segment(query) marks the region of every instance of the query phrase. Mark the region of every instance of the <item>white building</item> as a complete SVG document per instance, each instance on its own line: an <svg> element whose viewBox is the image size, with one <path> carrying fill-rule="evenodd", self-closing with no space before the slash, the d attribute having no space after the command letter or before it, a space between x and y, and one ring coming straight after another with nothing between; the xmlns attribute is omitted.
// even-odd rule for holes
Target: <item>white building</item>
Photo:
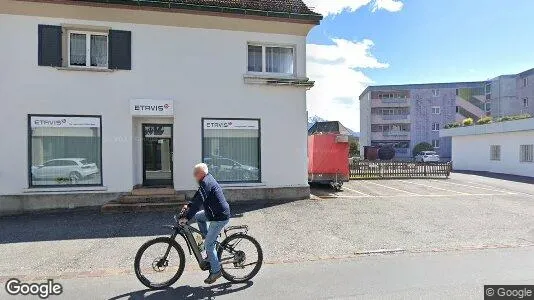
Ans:
<svg viewBox="0 0 534 300"><path fill-rule="evenodd" d="M102 1L29 1L2 0L0 4L0 98L3 104L0 113L0 213L35 209L99 205L139 186L171 186L177 191L190 194L197 187L192 178L192 166L201 161L208 162L216 178L224 183L229 199L301 198L308 197L306 145L306 89L314 85L306 76L306 37L310 29L320 22L321 16L311 11L299 0L289 0L283 6L272 0L248 1L219 0L213 7L214 1L197 1L199 5L192 6L179 2L158 6L157 2L122 1L126 4L107 4Z"/></svg>
<svg viewBox="0 0 534 300"><path fill-rule="evenodd" d="M455 170L479 171L517 175L534 177L534 118L520 120L501 122L483 125L446 129L440 131L440 137L452 137L452 156L453 166Z"/></svg>

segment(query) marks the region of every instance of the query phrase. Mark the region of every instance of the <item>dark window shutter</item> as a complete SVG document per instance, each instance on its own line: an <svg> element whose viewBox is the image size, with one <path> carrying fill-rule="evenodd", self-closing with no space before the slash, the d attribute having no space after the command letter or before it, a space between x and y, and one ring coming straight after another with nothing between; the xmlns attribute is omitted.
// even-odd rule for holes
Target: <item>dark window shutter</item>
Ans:
<svg viewBox="0 0 534 300"><path fill-rule="evenodd" d="M45 25L38 25L38 65L43 66L51 66L58 67L62 66L62 30L61 26Z"/></svg>
<svg viewBox="0 0 534 300"><path fill-rule="evenodd" d="M108 58L109 60L108 65L110 69L114 69L131 70L131 31L109 30L109 53Z"/></svg>

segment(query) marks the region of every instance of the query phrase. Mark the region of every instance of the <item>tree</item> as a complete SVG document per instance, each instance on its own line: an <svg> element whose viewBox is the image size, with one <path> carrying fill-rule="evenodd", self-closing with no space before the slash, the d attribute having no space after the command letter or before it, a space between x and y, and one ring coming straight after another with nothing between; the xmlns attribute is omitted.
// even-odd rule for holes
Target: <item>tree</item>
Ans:
<svg viewBox="0 0 534 300"><path fill-rule="evenodd" d="M349 144L349 157L355 157L360 155L359 144L357 141L350 141Z"/></svg>
<svg viewBox="0 0 534 300"><path fill-rule="evenodd" d="M413 148L413 152L412 153L414 157L420 152L425 151L433 151L434 149L434 148L431 144L424 142L422 142L418 144Z"/></svg>

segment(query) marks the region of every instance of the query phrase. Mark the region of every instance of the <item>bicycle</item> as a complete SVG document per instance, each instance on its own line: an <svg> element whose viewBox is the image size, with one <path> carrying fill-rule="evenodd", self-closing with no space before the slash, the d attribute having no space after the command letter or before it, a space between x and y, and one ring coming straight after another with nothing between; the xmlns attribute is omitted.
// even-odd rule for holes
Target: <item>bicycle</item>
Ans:
<svg viewBox="0 0 534 300"><path fill-rule="evenodd" d="M193 234L198 234L204 239L204 235L197 229L188 224L180 225L178 221L181 216L174 215L175 225L164 225L163 227L174 231L170 237L158 237L143 244L136 253L134 264L135 274L141 283L150 289L164 289L176 283L184 272L185 264L185 253L176 239L179 234L185 241L190 255L194 255L201 270L205 271L210 269L209 262L203 259L200 246L195 239ZM257 275L263 263L263 254L260 244L248 234L248 225L243 225L225 227L224 232L225 238L222 242L216 241L217 256L221 264L223 278L233 283L247 282ZM253 265L252 270L240 276L232 274L233 270L242 271ZM177 260L177 265L169 266ZM243 245L250 248L242 250ZM149 265L142 269L143 263ZM149 256L153 250L155 256ZM145 253L150 257L145 260ZM257 253L254 257L252 250ZM245 240L249 243L241 243ZM161 276L162 280L157 280Z"/></svg>

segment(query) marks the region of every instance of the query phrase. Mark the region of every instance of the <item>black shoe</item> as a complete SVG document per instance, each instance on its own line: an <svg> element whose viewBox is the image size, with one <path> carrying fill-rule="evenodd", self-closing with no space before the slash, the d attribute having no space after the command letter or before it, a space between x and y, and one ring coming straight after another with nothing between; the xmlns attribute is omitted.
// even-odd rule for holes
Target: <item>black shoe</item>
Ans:
<svg viewBox="0 0 534 300"><path fill-rule="evenodd" d="M216 280L222 276L222 272L220 271L216 273L212 273L210 272L209 276L204 281L204 283L209 284L213 284Z"/></svg>

